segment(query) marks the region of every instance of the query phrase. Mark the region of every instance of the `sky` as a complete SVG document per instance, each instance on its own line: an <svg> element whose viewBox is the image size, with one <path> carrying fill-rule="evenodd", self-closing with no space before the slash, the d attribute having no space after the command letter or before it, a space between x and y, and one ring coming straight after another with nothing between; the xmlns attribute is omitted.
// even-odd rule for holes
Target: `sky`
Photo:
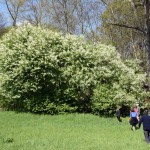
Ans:
<svg viewBox="0 0 150 150"><path fill-rule="evenodd" d="M5 19L6 19L6 24L7 22L6 26L8 26L12 23L11 22L8 11L7 12L6 6L7 5L3 4L2 0L0 0L0 13L2 13L3 14Z"/></svg>

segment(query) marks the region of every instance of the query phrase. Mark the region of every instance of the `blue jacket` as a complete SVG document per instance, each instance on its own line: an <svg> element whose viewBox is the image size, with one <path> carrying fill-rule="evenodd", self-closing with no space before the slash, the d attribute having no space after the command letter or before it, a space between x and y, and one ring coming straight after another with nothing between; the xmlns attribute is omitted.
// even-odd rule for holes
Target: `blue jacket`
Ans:
<svg viewBox="0 0 150 150"><path fill-rule="evenodd" d="M139 129L141 125L143 122L143 129L146 130L150 130L150 116L146 115L142 116L139 122Z"/></svg>

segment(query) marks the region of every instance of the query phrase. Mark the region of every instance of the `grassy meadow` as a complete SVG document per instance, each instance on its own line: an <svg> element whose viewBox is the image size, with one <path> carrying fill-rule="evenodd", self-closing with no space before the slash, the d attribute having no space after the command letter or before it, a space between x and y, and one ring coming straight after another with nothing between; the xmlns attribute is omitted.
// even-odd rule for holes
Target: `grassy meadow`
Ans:
<svg viewBox="0 0 150 150"><path fill-rule="evenodd" d="M150 143L149 145L145 143L142 128L134 132L132 131L128 122L128 118L124 118L122 123L117 122L116 118L103 118L89 114L68 114L55 116L45 115L36 115L28 113L24 113L6 112L0 111L0 150L135 150L135 149L139 150L143 150L150 149Z"/></svg>

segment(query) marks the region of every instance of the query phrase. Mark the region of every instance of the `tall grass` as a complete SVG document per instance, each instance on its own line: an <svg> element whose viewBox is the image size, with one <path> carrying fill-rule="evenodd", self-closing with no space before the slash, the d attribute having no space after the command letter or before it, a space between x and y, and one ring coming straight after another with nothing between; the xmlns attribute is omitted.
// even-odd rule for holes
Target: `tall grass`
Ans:
<svg viewBox="0 0 150 150"><path fill-rule="evenodd" d="M150 149L150 143L149 145L145 143L142 128L134 132L130 128L127 118L124 118L122 123L117 122L116 118L103 118L95 116L88 114L70 114L54 116L46 115L35 115L27 113L4 112L0 112L0 150L135 150L135 149L139 150L143 150Z"/></svg>

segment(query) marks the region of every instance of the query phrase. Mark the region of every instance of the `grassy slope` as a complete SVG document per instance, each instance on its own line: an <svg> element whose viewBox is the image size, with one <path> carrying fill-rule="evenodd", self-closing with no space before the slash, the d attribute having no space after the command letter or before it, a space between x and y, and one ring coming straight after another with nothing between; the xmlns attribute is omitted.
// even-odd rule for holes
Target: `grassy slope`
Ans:
<svg viewBox="0 0 150 150"><path fill-rule="evenodd" d="M150 143L149 145L145 143L142 128L135 132L131 131L127 118L123 119L123 123L119 124L115 118L99 118L101 117L85 114L75 114L54 116L44 115L37 115L21 113L9 112L0 112L0 150L136 150L134 149L141 150L150 149Z"/></svg>

